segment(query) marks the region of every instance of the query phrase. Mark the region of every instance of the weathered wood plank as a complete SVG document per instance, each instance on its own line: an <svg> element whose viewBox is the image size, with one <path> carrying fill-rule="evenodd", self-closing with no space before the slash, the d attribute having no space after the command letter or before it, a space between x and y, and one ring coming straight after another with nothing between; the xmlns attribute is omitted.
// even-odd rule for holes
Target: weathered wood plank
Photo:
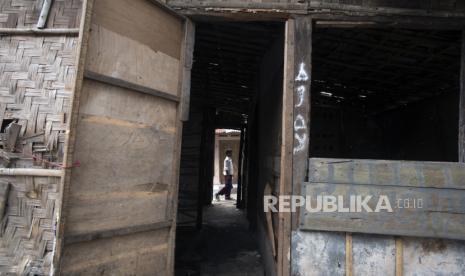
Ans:
<svg viewBox="0 0 465 276"><path fill-rule="evenodd" d="M306 10L308 4L297 0L288 1L284 3L280 1L231 1L209 0L194 0L190 1L180 0L168 0L167 3L174 8L178 9L181 8L206 8L213 9L211 8L234 9L266 9L279 11L282 10Z"/></svg>
<svg viewBox="0 0 465 276"><path fill-rule="evenodd" d="M168 190L174 179L171 173L174 147L176 103L148 95L135 93L129 90L85 79L82 95L76 146L75 158L80 161L81 166L73 171L74 184L71 188L69 200L69 213L66 231L68 235L74 235L113 229L158 222L166 220Z"/></svg>
<svg viewBox="0 0 465 276"><path fill-rule="evenodd" d="M90 71L85 71L85 77L89 79L120 87L128 89L142 93L151 95L159 97L165 99L177 102L179 101L179 97L171 94L160 91L134 83L120 79L105 75Z"/></svg>
<svg viewBox="0 0 465 276"><path fill-rule="evenodd" d="M186 19L184 29L184 38L181 56L181 63L182 67L180 71L179 86L181 89L180 95L182 100L180 106L181 120L186 122L189 118L190 101L191 79L191 72L193 61L193 56L195 40L195 25L190 19Z"/></svg>
<svg viewBox="0 0 465 276"><path fill-rule="evenodd" d="M294 136L294 142L292 168L293 173L292 180L292 188L293 194L299 194L301 190L301 183L306 180L307 174L307 163L309 155L310 122L311 78L312 56L312 35L313 25L312 18L308 16L296 18L295 23L294 68L293 84L294 98L293 102L294 108L293 130ZM296 230L298 225L299 210L292 216L292 229Z"/></svg>
<svg viewBox="0 0 465 276"><path fill-rule="evenodd" d="M106 238L110 238L127 235L150 231L156 230L161 228L165 228L171 226L172 221L163 221L161 222L153 223L141 225L133 225L123 228L119 228L103 231L96 231L83 234L71 235L67 236L65 240L65 244L69 244L82 242L89 241Z"/></svg>
<svg viewBox="0 0 465 276"><path fill-rule="evenodd" d="M293 18L286 21L285 30L284 68L283 85L283 92L282 131L282 140L281 151L280 170L279 195L288 195L292 194L292 172L293 150L293 144L294 140L293 133L294 95L294 56L295 34L295 22ZM290 239L291 231L291 215L280 211L278 214L278 227L277 234L278 238L277 247L277 275L289 275L290 267L290 262L286 257L291 248L291 243Z"/></svg>
<svg viewBox="0 0 465 276"><path fill-rule="evenodd" d="M153 49L147 45L123 35L104 26L93 23L89 43L93 46L88 49L88 57L86 61L86 70L110 77L142 86L176 96L179 96L178 86L179 84L179 74L177 73L180 65L179 59L171 56L157 49Z"/></svg>
<svg viewBox="0 0 465 276"><path fill-rule="evenodd" d="M310 197L314 209L317 205L317 195L331 195L337 198L341 196L344 200L339 199L338 206L349 207L350 196L372 196L367 205L374 211L370 212L363 209L359 212L351 208L350 212L309 212L306 208L302 215L301 230L313 230L336 231L354 232L393 235L449 238L454 239L465 239L465 201L465 189L439 189L432 187L427 188L419 187L411 187L379 185L351 185L343 184L306 182L303 195ZM381 196L386 196L392 211L384 210L375 213L376 207Z"/></svg>
<svg viewBox="0 0 465 276"><path fill-rule="evenodd" d="M63 158L63 164L64 168L60 184L62 188L59 195L60 200L56 208L60 210L60 216L56 230L57 236L55 248L55 253L52 262L56 270L51 272L60 274L62 267L63 253L64 247L65 227L67 219L68 209L67 205L71 183L72 168L74 153L74 147L76 136L76 128L78 120L79 108L84 79L85 65L87 54L93 6L94 0L83 0L82 9L82 18L79 29L79 35L76 58L76 76L73 85L73 92L69 114L70 119L65 134L65 140Z"/></svg>
<svg viewBox="0 0 465 276"><path fill-rule="evenodd" d="M386 185L408 187L425 187L436 188L459 189L465 189L465 164L448 162L426 162L404 161L371 160L351 159L311 158L309 162L309 181L314 182L340 184Z"/></svg>
<svg viewBox="0 0 465 276"><path fill-rule="evenodd" d="M183 34L183 21L179 17L167 12L165 8L159 8L160 5L156 6L150 1L144 0L135 0L131 1L121 0L101 0L95 2L94 15L92 19L93 23L137 43L145 45L155 52L161 52L178 60L180 59ZM113 44L112 46L118 46Z"/></svg>
<svg viewBox="0 0 465 276"><path fill-rule="evenodd" d="M163 275L167 275L166 259L168 248L167 240L168 236L168 228L117 237L100 239L87 242L69 244L65 247L61 275Z"/></svg>

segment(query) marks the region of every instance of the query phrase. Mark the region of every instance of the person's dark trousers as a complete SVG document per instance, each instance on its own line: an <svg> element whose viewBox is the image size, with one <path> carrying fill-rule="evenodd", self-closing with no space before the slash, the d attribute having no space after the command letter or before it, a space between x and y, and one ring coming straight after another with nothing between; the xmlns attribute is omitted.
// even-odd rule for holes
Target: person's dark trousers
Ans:
<svg viewBox="0 0 465 276"><path fill-rule="evenodd" d="M225 185L218 193L218 195L225 195L226 198L228 198L230 197L231 191L233 187L232 182L232 175L226 175L224 176L225 180Z"/></svg>

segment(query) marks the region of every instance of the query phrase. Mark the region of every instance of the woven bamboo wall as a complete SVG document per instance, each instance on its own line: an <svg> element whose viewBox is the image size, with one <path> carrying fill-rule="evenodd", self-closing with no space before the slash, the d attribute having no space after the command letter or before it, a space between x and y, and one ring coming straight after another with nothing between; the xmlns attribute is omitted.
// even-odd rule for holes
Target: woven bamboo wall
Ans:
<svg viewBox="0 0 465 276"><path fill-rule="evenodd" d="M43 0L0 0L0 27L9 28L33 27L37 22L43 2ZM80 18L80 12L82 4L82 0L54 0L47 22L47 28L76 28L79 26Z"/></svg>
<svg viewBox="0 0 465 276"><path fill-rule="evenodd" d="M21 127L19 142L16 143L16 150L7 154L10 160L8 167L30 167L34 166L51 167L57 167L56 163L61 161L64 133L68 118L67 114L70 109L70 101L72 94L72 86L75 75L75 58L77 42L77 38L73 37L55 36L38 37L34 36L5 36L0 38L0 121L4 121L3 126L13 120L17 122Z"/></svg>
<svg viewBox="0 0 465 276"><path fill-rule="evenodd" d="M0 120L4 124L15 120L21 127L15 150L0 149L3 156L8 155L9 163L3 158L3 166L14 167L42 167L58 169L62 158L64 135L69 116L72 87L75 76L75 59L77 44L77 37L53 36L5 36L0 38ZM54 225L53 218L57 198L59 178L19 177L0 177L0 186L10 182L10 194L8 198L7 213L2 222L4 232L0 246L0 272L22 272L26 274L41 275L51 269L46 260L51 258ZM5 133L0 133L0 137L5 137Z"/></svg>
<svg viewBox="0 0 465 276"><path fill-rule="evenodd" d="M66 128L68 124L76 72L75 64L76 60L78 39L77 35L34 35L0 35L0 167L11 167L61 169ZM2 202L6 201L5 213L0 209L0 275L49 275L54 246L57 208L61 186L59 177L42 177L22 176L12 177L0 176L0 207ZM35 27L44 0L2 0L0 4L0 28L15 28L22 29ZM78 28L82 0L55 0L50 11L46 28ZM6 127L14 122L19 129L18 138L11 149L8 145L10 133Z"/></svg>
<svg viewBox="0 0 465 276"><path fill-rule="evenodd" d="M15 275L46 275L50 272L55 231L55 207L58 196L60 179L51 177L3 177L0 181L0 185L9 185L10 189L8 199L8 212L2 222L2 235L0 239L0 275L10 274Z"/></svg>

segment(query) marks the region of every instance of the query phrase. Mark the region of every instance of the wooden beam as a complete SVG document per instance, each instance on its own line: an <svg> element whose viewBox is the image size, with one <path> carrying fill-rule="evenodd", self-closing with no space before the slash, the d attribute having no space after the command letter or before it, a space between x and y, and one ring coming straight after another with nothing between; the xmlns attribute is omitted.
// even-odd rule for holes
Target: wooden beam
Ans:
<svg viewBox="0 0 465 276"><path fill-rule="evenodd" d="M312 18L308 16L296 18L295 41L294 78L294 108L293 131L294 134L293 163L292 191L293 195L301 195L301 183L306 181L307 171L307 162L309 155L310 121L311 91L312 59L311 60L312 50ZM299 210L292 214L292 230L298 229Z"/></svg>
<svg viewBox="0 0 465 276"><path fill-rule="evenodd" d="M353 274L353 254L352 249L353 251L352 240L352 234L350 233L346 233L346 237L345 242L346 242L345 253L345 275L348 276L352 276Z"/></svg>
<svg viewBox="0 0 465 276"><path fill-rule="evenodd" d="M396 14L370 13L352 12L347 10L338 13L334 12L317 10L315 11L309 11L315 21L319 24L318 28L345 28L343 27L351 28L355 27L366 28L376 28L380 29L391 28L419 29L444 30L461 30L465 23L465 15L455 17L447 17L449 16L439 17L431 16L431 14L427 16L404 16Z"/></svg>
<svg viewBox="0 0 465 276"><path fill-rule="evenodd" d="M396 187L429 188L442 189L465 190L465 164L454 162L433 162L411 161L376 160L366 159L315 158L311 158L309 162L309 181L313 183L325 183L342 184L362 186L380 185Z"/></svg>
<svg viewBox="0 0 465 276"><path fill-rule="evenodd" d="M168 93L151 88L134 83L117 78L116 78L87 70L85 72L85 77L92 80L123 88L135 91L142 93L151 95L172 101L179 102L179 97Z"/></svg>
<svg viewBox="0 0 465 276"><path fill-rule="evenodd" d="M281 150L279 196L291 195L292 191L292 176L293 146L294 136L293 131L294 97L294 62L295 28L295 19L289 19L286 23L285 32L284 67L283 92L282 129L282 141ZM284 212L278 212L278 226L277 275L282 276L290 275L290 260L286 257L290 254L291 234L291 214Z"/></svg>
<svg viewBox="0 0 465 276"><path fill-rule="evenodd" d="M176 9L183 8L205 8L203 9L220 8L225 10L228 9L261 9L282 11L285 10L300 10L305 11L307 7L307 3L281 3L275 2L271 3L265 2L255 2L247 1L249 2L239 1L229 1L207 0L194 0L190 1L180 0L169 0L169 5Z"/></svg>
<svg viewBox="0 0 465 276"><path fill-rule="evenodd" d="M194 48L195 38L195 25L190 19L186 19L184 23L184 39L183 44L181 50L181 63L182 69L180 73L179 84L181 88L180 100L181 120L186 122L189 118L189 113L191 90L191 73L192 69Z"/></svg>
<svg viewBox="0 0 465 276"><path fill-rule="evenodd" d="M317 195L325 195L334 197L340 206L351 210L347 212L335 211L329 213L323 211L311 212L305 208L299 230L342 232L351 232L371 234L407 236L465 240L465 208L463 204L463 198L465 198L465 189L457 189L441 188L377 185L365 185L307 182L305 186L305 196L316 206L315 202L322 199L317 199ZM359 204L364 199L369 209L354 204ZM386 208L376 212L377 206ZM360 196L356 201L355 195ZM354 205L350 207L350 200Z"/></svg>
<svg viewBox="0 0 465 276"><path fill-rule="evenodd" d="M65 133L64 154L63 159L64 173L60 183L62 187L59 196L62 201L58 200L58 204L55 208L60 211L56 231L56 236L55 253L53 257L53 266L56 270L50 272L59 276L61 268L61 259L64 246L64 231L66 222L67 206L69 198L71 177L71 165L73 162L74 147L76 139L76 130L78 119L80 98L83 85L85 64L87 52L93 6L94 0L83 0L82 5L81 20L79 30L79 34L76 57L76 75L72 90L71 109L69 113L70 120Z"/></svg>
<svg viewBox="0 0 465 276"><path fill-rule="evenodd" d="M396 255L395 262L395 275L398 276L403 276L403 241L401 237L396 237L395 240Z"/></svg>
<svg viewBox="0 0 465 276"><path fill-rule="evenodd" d="M65 239L65 243L66 245L75 243L84 242L105 238L111 238L119 236L134 234L149 231L151 231L163 228L170 227L173 221L163 221L161 222L154 223L143 225L136 225L123 228L114 229L98 231L82 234L66 236Z"/></svg>
<svg viewBox="0 0 465 276"><path fill-rule="evenodd" d="M336 3L329 3L328 1L314 0L310 0L310 13L331 13L336 14L342 12L348 14L371 15L374 17L383 15L392 16L399 16L424 17L424 20L428 20L428 17L435 18L461 18L465 17L465 12L452 10L448 11L427 9L419 7L415 8L384 7L377 5L363 5L343 4L339 1Z"/></svg>

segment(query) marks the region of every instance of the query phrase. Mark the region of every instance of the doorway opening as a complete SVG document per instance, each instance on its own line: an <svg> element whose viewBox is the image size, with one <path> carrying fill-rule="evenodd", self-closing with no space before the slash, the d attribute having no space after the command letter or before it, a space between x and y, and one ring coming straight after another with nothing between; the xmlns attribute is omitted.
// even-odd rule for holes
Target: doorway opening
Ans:
<svg viewBox="0 0 465 276"><path fill-rule="evenodd" d="M270 249L274 234L266 231L273 222L264 218L261 199L266 185L278 191L279 178L276 174L279 169L280 141L281 134L284 45L284 22L218 22L198 21L196 25L194 60L191 77L191 90L189 120L184 123L182 140L177 221L175 266L177 275L210 275L237 274L263 275L265 270L273 271L274 255ZM234 170L232 200L227 201L222 195L218 205L215 199L215 193L224 186L223 170L226 148L231 150ZM258 160L270 160L265 163Z"/></svg>
<svg viewBox="0 0 465 276"><path fill-rule="evenodd" d="M317 27L314 32L312 61L313 65L311 131L310 155L314 157L433 161L457 161L457 153L459 106L459 88L461 31L418 30L398 29L331 28Z"/></svg>
<svg viewBox="0 0 465 276"><path fill-rule="evenodd" d="M241 165L243 157L243 145L242 134L240 130L230 129L215 129L214 170L212 195L213 193L214 197L211 204L220 204L228 207L239 206L241 192L238 184L240 183L241 175Z"/></svg>

